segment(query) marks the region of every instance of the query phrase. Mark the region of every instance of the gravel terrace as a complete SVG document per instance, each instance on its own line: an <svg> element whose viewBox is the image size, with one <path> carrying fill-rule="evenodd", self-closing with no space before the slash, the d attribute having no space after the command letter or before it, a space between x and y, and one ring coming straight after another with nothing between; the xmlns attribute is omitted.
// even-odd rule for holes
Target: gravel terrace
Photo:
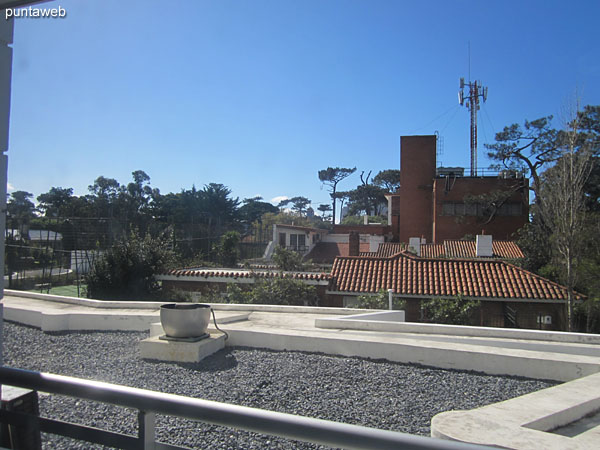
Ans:
<svg viewBox="0 0 600 450"><path fill-rule="evenodd" d="M502 377L370 360L297 352L279 352L246 348L227 348L199 363L189 364L175 364L144 360L139 357L138 342L149 335L144 332L88 332L44 333L37 329L5 321L4 336L5 365L78 377L259 408L421 435L429 435L431 418L437 413L454 409L469 409L508 399L558 384L554 382L510 377ZM159 416L157 420L158 441L194 448L209 449L322 448L315 445L174 418ZM136 434L136 412L104 404L42 394L40 398L41 415L131 434ZM44 448L92 448L91 444L43 434Z"/></svg>

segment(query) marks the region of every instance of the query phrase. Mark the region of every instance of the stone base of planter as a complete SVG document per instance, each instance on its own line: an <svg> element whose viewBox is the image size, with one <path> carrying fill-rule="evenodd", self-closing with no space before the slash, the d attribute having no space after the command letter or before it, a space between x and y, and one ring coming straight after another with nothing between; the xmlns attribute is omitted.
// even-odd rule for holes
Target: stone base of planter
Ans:
<svg viewBox="0 0 600 450"><path fill-rule="evenodd" d="M209 337L197 342L185 342L169 340L161 340L158 335L145 339L140 342L140 356L145 359L152 359L171 362L198 362L225 347L225 336L219 332L212 332Z"/></svg>

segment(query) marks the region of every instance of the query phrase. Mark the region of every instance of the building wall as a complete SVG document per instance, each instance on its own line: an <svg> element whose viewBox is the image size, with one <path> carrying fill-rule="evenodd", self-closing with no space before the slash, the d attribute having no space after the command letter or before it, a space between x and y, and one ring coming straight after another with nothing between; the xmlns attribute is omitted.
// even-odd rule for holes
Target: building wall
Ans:
<svg viewBox="0 0 600 450"><path fill-rule="evenodd" d="M296 244L296 249L301 255L305 255L310 252L311 249L327 235L327 230L313 230L290 227L277 224L273 226L273 249L280 244L280 234L285 234L285 247L289 248L293 248L291 235L295 235L297 240L299 235L303 236L304 242L303 248L300 248L299 244Z"/></svg>
<svg viewBox="0 0 600 450"><path fill-rule="evenodd" d="M433 242L441 243L446 239L460 239L468 234L475 235L484 233L492 236L497 240L509 240L514 238L513 234L528 222L529 209L528 184L526 179L503 179L496 177L439 177L434 180L433 191L434 201ZM495 191L514 192L500 212L488 223L489 216L465 215L456 215L448 214L448 207L445 211L444 205L465 205L472 207L476 205L465 203L465 197L471 195L479 195L489 193ZM516 214L516 206L521 210L519 215L504 215L509 209L511 214Z"/></svg>
<svg viewBox="0 0 600 450"><path fill-rule="evenodd" d="M399 234L400 230L400 224L399 220L400 216L400 194L390 194L387 196L388 200L388 222L392 236L392 242L400 242L400 238Z"/></svg>
<svg viewBox="0 0 600 450"><path fill-rule="evenodd" d="M432 241L433 234L432 221L432 204L433 182L436 172L436 136L402 136L401 141L401 155L400 180L401 186L399 190L399 222L398 237L401 242L408 242L410 237L424 237L428 242Z"/></svg>
<svg viewBox="0 0 600 450"><path fill-rule="evenodd" d="M401 157L400 178L401 186L398 193L388 195L390 230L394 242L408 242L410 237L424 237L427 242L442 242L446 239L459 239L467 235L479 235L483 230L497 239L511 239L513 234L528 221L529 212L528 179L489 177L436 177L436 136L402 136L401 141ZM508 202L513 207L519 207L517 215L514 208L509 210L511 215L504 215L509 205L504 206L502 214L494 216L490 222L486 223L488 217L469 214L451 215L444 208L445 203L465 204L465 195L480 195L493 191L509 191L514 192Z"/></svg>

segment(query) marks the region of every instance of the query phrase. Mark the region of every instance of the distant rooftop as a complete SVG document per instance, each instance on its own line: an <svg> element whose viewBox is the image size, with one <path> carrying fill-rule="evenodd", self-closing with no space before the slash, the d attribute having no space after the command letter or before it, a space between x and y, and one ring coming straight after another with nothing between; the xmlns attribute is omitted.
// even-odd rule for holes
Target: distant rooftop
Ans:
<svg viewBox="0 0 600 450"><path fill-rule="evenodd" d="M417 257L405 251L389 257L371 257L365 256L336 258L331 273L330 291L364 293L376 293L381 290L393 289L397 295L409 297L452 297L460 294L470 298L489 299L537 300L564 301L568 297L566 288L528 271L503 261L491 259L441 259Z"/></svg>
<svg viewBox="0 0 600 450"><path fill-rule="evenodd" d="M458 240L446 240L441 244L428 243L420 245L421 251L421 257L430 258L438 258L442 257L451 258L476 258L476 245L475 241ZM493 254L492 258L501 259L517 259L524 258L524 255L516 242L512 241L492 240L492 246ZM406 250L408 246L404 243L381 243L376 252L361 252L359 256L376 257L389 257Z"/></svg>

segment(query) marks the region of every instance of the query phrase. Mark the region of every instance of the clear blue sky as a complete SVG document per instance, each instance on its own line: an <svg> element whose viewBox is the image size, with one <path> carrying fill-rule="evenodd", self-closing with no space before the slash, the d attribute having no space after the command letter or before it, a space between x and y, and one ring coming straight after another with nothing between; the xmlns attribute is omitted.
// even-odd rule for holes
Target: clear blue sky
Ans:
<svg viewBox="0 0 600 450"><path fill-rule="evenodd" d="M330 201L326 189L321 190L316 172L328 166L357 167L358 172L339 186L345 190L357 186L359 171L399 168L399 136L439 132L444 139L443 165L469 166L469 113L456 99L460 77L469 78L468 45L471 49L471 76L490 88L488 98L479 115L480 166L487 166L482 146L506 125L559 112L578 90L581 104L600 104L600 55L598 35L599 1L504 1L278 0L161 1L151 0L66 0L38 5L43 8L62 6L68 12L65 19L16 19L15 27L8 188L41 194L53 186L72 187L77 195L86 194L88 185L101 174L127 184L133 170L142 169L150 175L152 186L166 193L214 182L226 184L240 198L262 195L267 201L280 196L309 196L315 208Z"/></svg>

